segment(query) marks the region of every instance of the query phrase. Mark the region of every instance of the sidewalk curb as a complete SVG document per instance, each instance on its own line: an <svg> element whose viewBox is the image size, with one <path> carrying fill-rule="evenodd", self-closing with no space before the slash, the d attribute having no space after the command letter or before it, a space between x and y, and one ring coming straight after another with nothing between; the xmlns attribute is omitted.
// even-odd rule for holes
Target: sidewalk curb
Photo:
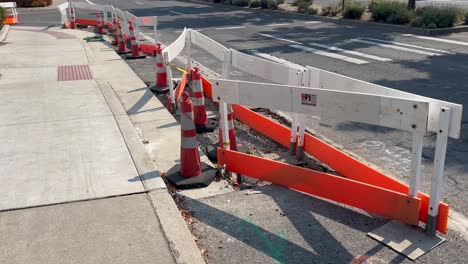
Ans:
<svg viewBox="0 0 468 264"><path fill-rule="evenodd" d="M185 221L182 217L173 199L167 190L158 170L156 169L137 132L134 125L110 83L95 76L96 81L114 117L130 153L143 185L148 192L148 197L167 241L176 263L194 263L205 264L204 260ZM81 42L84 47L90 63L96 63L95 56L90 46L86 42ZM96 43L93 45L102 45L103 50L108 48L106 44L102 43ZM133 70L125 63L131 72Z"/></svg>
<svg viewBox="0 0 468 264"><path fill-rule="evenodd" d="M0 29L0 42L4 41L4 39L5 41L8 34L10 27L10 25L4 25L2 29L1 31Z"/></svg>
<svg viewBox="0 0 468 264"><path fill-rule="evenodd" d="M398 25L388 24L377 22L371 22L358 20L335 18L317 15L310 15L279 10L253 8L233 6L234 5L227 5L220 3L215 3L210 1L196 0L180 0L178 1L201 4L205 4L224 7L227 9L231 9L249 11L260 13L267 12L278 14L288 15L292 15L305 18L311 18L308 20L312 20L337 24L347 26L366 26L380 28L384 27L388 30L397 30L402 32L400 33L415 34L430 36L443 35L453 33L468 32L468 25L464 25L456 27L448 28L431 29L419 28L402 25Z"/></svg>

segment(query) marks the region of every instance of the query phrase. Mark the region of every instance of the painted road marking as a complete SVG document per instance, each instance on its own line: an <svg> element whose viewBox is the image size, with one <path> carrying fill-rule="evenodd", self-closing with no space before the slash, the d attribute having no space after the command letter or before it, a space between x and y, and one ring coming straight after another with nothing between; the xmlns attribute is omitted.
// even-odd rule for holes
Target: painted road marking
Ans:
<svg viewBox="0 0 468 264"><path fill-rule="evenodd" d="M301 44L302 46L302 43L295 41L282 38L277 37L267 34L260 33L256 33L256 34L271 38L284 41L287 42L297 44Z"/></svg>
<svg viewBox="0 0 468 264"><path fill-rule="evenodd" d="M145 5L143 3L139 2L135 2L135 3L141 5Z"/></svg>
<svg viewBox="0 0 468 264"><path fill-rule="evenodd" d="M333 58L342 60L356 64L365 64L370 62L362 60L361 60L338 54L323 51L308 47L303 46L304 44L299 42L282 38L276 37L271 35L260 33L255 33L266 37L267 37L295 44L293 45L289 45L289 48L290 47L303 50L315 54Z"/></svg>
<svg viewBox="0 0 468 264"><path fill-rule="evenodd" d="M305 22L305 24L317 24L321 22L319 21L309 21Z"/></svg>
<svg viewBox="0 0 468 264"><path fill-rule="evenodd" d="M184 14L179 12L173 11L168 11L171 13L179 15L184 15Z"/></svg>
<svg viewBox="0 0 468 264"><path fill-rule="evenodd" d="M409 44L398 42L383 40L371 38L368 38L364 37L363 39L385 43L392 44L409 47L421 49L435 52L442 53L451 54L455 54L455 53L448 51L438 49L430 48Z"/></svg>
<svg viewBox="0 0 468 264"><path fill-rule="evenodd" d="M459 41L455 40L439 38L422 36L410 34L402 34L402 36L408 37L412 37L421 39L437 41L442 42L453 44L461 45L466 46L468 46L468 42Z"/></svg>
<svg viewBox="0 0 468 264"><path fill-rule="evenodd" d="M225 27L215 28L215 30L222 30L237 29L242 29L247 27L243 26L233 26L231 27Z"/></svg>
<svg viewBox="0 0 468 264"><path fill-rule="evenodd" d="M381 57L363 53L361 52L349 50L347 50L340 48L326 45L318 43L308 43L309 45L324 48L332 51L336 51L340 52L357 56L365 57L366 58L375 60L380 61L386 62L388 61L392 61L392 59Z"/></svg>
<svg viewBox="0 0 468 264"><path fill-rule="evenodd" d="M178 30L174 32L178 33L182 33L184 31L182 30ZM201 32L203 30L200 30L190 29L197 32Z"/></svg>
<svg viewBox="0 0 468 264"><path fill-rule="evenodd" d="M295 44L291 45L288 46L290 47L303 50L311 53L328 57L345 61L356 64L366 64L370 62L362 60L346 56L340 54L327 52L309 47L304 46Z"/></svg>
<svg viewBox="0 0 468 264"><path fill-rule="evenodd" d="M271 55L264 53L263 53L258 50L254 50L249 50L250 53L268 60L280 63L281 64L288 64L293 63L288 61Z"/></svg>
<svg viewBox="0 0 468 264"><path fill-rule="evenodd" d="M290 25L290 23L275 23L266 25L268 27L272 27L283 26Z"/></svg>
<svg viewBox="0 0 468 264"><path fill-rule="evenodd" d="M92 5L96 5L94 3L89 0L84 0L87 2Z"/></svg>
<svg viewBox="0 0 468 264"><path fill-rule="evenodd" d="M441 56L442 54L430 52L419 50L413 49L395 45L388 44L384 44L379 42L371 41L360 39L353 39L350 41L356 42L373 45L381 47L387 48L404 51L420 54L430 56Z"/></svg>

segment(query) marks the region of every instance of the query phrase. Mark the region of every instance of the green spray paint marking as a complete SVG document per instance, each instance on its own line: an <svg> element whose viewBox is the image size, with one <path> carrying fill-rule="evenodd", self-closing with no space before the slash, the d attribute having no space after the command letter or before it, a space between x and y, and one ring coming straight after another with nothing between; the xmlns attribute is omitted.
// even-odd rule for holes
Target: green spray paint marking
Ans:
<svg viewBox="0 0 468 264"><path fill-rule="evenodd" d="M259 226L256 225L251 217L247 216L241 220L243 220L240 227L239 232L240 233L245 229L249 227L253 228L258 237L263 241L266 247L265 253L270 257L274 259L276 263L280 264L284 264L284 255L286 247L286 231L280 231L279 236L279 240L276 244L268 238L267 234L264 233Z"/></svg>

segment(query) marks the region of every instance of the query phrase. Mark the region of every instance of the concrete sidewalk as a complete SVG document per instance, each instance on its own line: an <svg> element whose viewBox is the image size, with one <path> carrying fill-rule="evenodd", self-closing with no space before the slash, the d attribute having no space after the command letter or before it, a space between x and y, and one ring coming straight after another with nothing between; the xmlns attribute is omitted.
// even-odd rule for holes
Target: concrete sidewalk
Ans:
<svg viewBox="0 0 468 264"><path fill-rule="evenodd" d="M143 145L128 115L131 110L121 105L115 90L138 90L141 83L133 81L135 74L112 50L102 43L87 43L82 40L90 32L63 30L52 28L14 27L9 33L6 44L0 46L0 135L0 231L2 239L0 247L0 263L180 263L192 258L196 264L203 261L193 239ZM115 74L128 80L113 87L108 83ZM138 111L146 104L142 104L132 110Z"/></svg>

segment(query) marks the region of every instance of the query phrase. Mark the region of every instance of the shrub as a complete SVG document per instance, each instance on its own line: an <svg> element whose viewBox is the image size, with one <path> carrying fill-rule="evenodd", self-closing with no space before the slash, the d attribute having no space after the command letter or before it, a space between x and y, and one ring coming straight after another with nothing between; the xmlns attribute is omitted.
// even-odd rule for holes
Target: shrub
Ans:
<svg viewBox="0 0 468 264"><path fill-rule="evenodd" d="M0 2L16 2L17 6L20 7L41 7L48 6L52 4L52 0L0 0Z"/></svg>
<svg viewBox="0 0 468 264"><path fill-rule="evenodd" d="M382 21L387 23L396 24L402 24L409 23L414 16L414 12L407 9L407 4L402 2L383 0L385 1L372 1L369 7L370 12L371 10L373 20L378 21Z"/></svg>
<svg viewBox="0 0 468 264"><path fill-rule="evenodd" d="M298 12L301 13L307 13L309 9L313 2L312 0L299 0L295 2L298 8Z"/></svg>
<svg viewBox="0 0 468 264"><path fill-rule="evenodd" d="M321 15L324 16L328 16L332 17L333 16L337 16L341 11L341 6L336 4L334 5L329 5L322 7L322 10Z"/></svg>
<svg viewBox="0 0 468 264"><path fill-rule="evenodd" d="M422 10L417 12L421 14L421 15L411 21L410 25L417 27L424 27L430 29L451 27L460 20L461 11L455 8L447 7L438 8L436 7L427 7Z"/></svg>
<svg viewBox="0 0 468 264"><path fill-rule="evenodd" d="M6 10L4 8L0 7L0 30L3 26L3 22L6 17Z"/></svg>
<svg viewBox="0 0 468 264"><path fill-rule="evenodd" d="M214 3L221 3L223 1L219 0L213 0Z"/></svg>
<svg viewBox="0 0 468 264"><path fill-rule="evenodd" d="M231 5L232 4L232 0L221 0L223 4Z"/></svg>
<svg viewBox="0 0 468 264"><path fill-rule="evenodd" d="M232 0L232 5L237 6L248 6L249 4L249 0Z"/></svg>
<svg viewBox="0 0 468 264"><path fill-rule="evenodd" d="M465 14L464 18L465 22L465 24L468 24L468 10Z"/></svg>
<svg viewBox="0 0 468 264"><path fill-rule="evenodd" d="M284 2L284 0L260 0L260 7L265 9L269 8L270 9L277 9L278 5Z"/></svg>
<svg viewBox="0 0 468 264"><path fill-rule="evenodd" d="M260 0L250 0L249 7L254 8L260 7Z"/></svg>
<svg viewBox="0 0 468 264"><path fill-rule="evenodd" d="M344 10L343 11L343 16L344 18L353 19L360 19L362 15L365 10L365 6L359 3L355 2L348 2L345 6Z"/></svg>
<svg viewBox="0 0 468 264"><path fill-rule="evenodd" d="M316 15L318 12L318 10L317 9L312 7L313 6L310 6L307 11L306 14L312 15Z"/></svg>

